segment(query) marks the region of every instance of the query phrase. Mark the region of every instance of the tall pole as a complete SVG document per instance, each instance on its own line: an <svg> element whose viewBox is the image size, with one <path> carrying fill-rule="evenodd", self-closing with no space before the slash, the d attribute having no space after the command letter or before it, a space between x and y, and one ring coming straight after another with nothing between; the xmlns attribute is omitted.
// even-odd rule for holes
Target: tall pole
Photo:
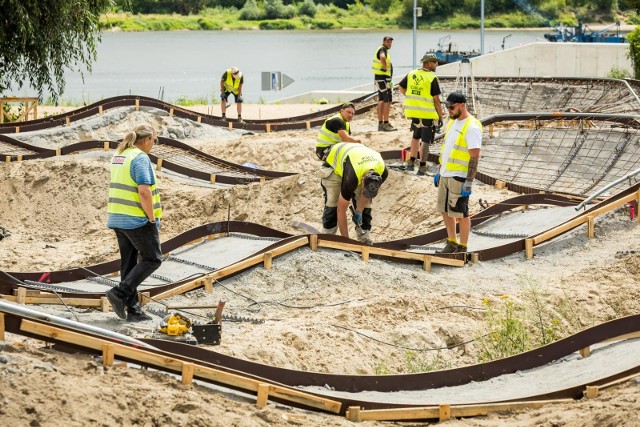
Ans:
<svg viewBox="0 0 640 427"><path fill-rule="evenodd" d="M485 0L481 0L481 36L480 53L484 55L484 8Z"/></svg>
<svg viewBox="0 0 640 427"><path fill-rule="evenodd" d="M412 69L416 69L416 55L417 57L416 48L417 44L416 40L417 30L417 0L413 0L413 50L412 65Z"/></svg>

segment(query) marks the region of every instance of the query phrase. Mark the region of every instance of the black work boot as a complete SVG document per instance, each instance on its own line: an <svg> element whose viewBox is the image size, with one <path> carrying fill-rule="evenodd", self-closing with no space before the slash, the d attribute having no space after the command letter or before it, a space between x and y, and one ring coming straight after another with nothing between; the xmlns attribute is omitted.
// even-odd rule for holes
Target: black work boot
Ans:
<svg viewBox="0 0 640 427"><path fill-rule="evenodd" d="M118 317L122 319L126 319L125 306L124 300L115 293L115 288L113 288L105 293L114 311Z"/></svg>
<svg viewBox="0 0 640 427"><path fill-rule="evenodd" d="M133 322L137 322L151 320L153 319L143 311L139 303L137 303L132 307L127 307L126 311L128 312L126 317L127 321Z"/></svg>

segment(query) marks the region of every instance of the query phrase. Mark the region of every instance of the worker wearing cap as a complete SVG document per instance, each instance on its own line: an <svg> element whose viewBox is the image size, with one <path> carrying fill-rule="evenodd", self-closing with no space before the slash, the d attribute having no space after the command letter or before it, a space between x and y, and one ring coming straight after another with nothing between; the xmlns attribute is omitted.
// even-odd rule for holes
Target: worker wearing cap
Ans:
<svg viewBox="0 0 640 427"><path fill-rule="evenodd" d="M392 82L393 68L389 51L393 42L393 37L389 36L385 36L381 45L375 52L373 59L372 71L374 75L374 84L378 91L377 118L378 116L378 131L392 131L396 130L389 122L389 117L392 98Z"/></svg>
<svg viewBox="0 0 640 427"><path fill-rule="evenodd" d="M466 108L467 97L459 92L451 92L445 101L449 114L449 120L447 124L444 139L441 148L439 161L440 165L439 172L434 175L434 184L438 189L438 194L436 210L442 214L448 237L447 245L439 253L446 253L467 252L467 248L471 225L468 209L468 203L472 190L472 185L477 172L482 142L482 125L476 118L469 114ZM458 221L460 232L460 242L458 243L456 231L456 217Z"/></svg>
<svg viewBox="0 0 640 427"><path fill-rule="evenodd" d="M237 107L238 118L238 122L243 123L242 116L241 117L243 97L242 99L243 75L239 68L234 66L224 72L220 82L222 119L226 121L226 112L229 95L233 94L234 96Z"/></svg>
<svg viewBox="0 0 640 427"><path fill-rule="evenodd" d="M410 72L399 84L399 91L405 95L404 104L405 117L411 119L411 125L410 129L413 133L411 141L410 158L405 163L405 171L413 171L418 152L420 140L422 141L420 152L420 161L417 175L425 175L427 171L426 162L429 144L433 144L436 126L441 127L443 114L441 102L439 97L441 93L438 77L434 73L438 63L438 59L434 53L427 53L421 58L422 68Z"/></svg>
<svg viewBox="0 0 640 427"><path fill-rule="evenodd" d="M351 202L354 202L352 219L356 225L356 231L357 239L366 244L373 244L370 236L371 224L371 201L377 194L380 187L387 177L388 173L381 155L377 152L361 144L355 143L337 143L331 147L327 156L320 170L321 184L324 193L325 203L322 221L324 234L333 234L338 230L342 236L349 237L346 212Z"/></svg>
<svg viewBox="0 0 640 427"><path fill-rule="evenodd" d="M336 114L326 119L317 136L316 145L316 155L320 160L324 160L329 151L330 147L339 142L352 142L361 143L360 139L352 137L350 123L355 114L355 105L350 102L342 104L340 111Z"/></svg>

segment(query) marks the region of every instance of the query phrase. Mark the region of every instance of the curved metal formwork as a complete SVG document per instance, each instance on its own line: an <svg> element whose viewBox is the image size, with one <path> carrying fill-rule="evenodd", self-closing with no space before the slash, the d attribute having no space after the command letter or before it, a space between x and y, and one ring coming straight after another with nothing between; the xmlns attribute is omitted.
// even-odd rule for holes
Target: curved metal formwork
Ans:
<svg viewBox="0 0 640 427"><path fill-rule="evenodd" d="M263 120L252 120L248 119L241 123L233 120L224 120L220 117L208 114L199 113L155 99L136 95L128 95L108 98L72 111L26 122L0 124L0 134L28 132L65 126L77 121L100 115L110 109L133 106L137 109L147 107L165 111L171 116L219 127L269 132L273 131L296 130L306 129L321 125L327 117L334 114L340 110L340 106L298 116L286 118ZM377 104L369 96L362 96L351 101L356 104L356 114L367 112Z"/></svg>

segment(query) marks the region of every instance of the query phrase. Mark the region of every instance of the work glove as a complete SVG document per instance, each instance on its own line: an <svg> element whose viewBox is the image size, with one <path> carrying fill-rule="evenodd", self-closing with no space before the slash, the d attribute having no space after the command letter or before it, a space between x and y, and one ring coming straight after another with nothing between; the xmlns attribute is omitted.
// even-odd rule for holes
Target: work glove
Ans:
<svg viewBox="0 0 640 427"><path fill-rule="evenodd" d="M440 174L438 173L437 172L434 176L433 181L435 187L438 187L439 185L440 178Z"/></svg>
<svg viewBox="0 0 640 427"><path fill-rule="evenodd" d="M472 191L472 181L466 180L464 184L463 185L461 192L462 197L468 197L471 195Z"/></svg>
<svg viewBox="0 0 640 427"><path fill-rule="evenodd" d="M362 212L356 211L353 217L354 222L359 226L363 225L362 224Z"/></svg>

